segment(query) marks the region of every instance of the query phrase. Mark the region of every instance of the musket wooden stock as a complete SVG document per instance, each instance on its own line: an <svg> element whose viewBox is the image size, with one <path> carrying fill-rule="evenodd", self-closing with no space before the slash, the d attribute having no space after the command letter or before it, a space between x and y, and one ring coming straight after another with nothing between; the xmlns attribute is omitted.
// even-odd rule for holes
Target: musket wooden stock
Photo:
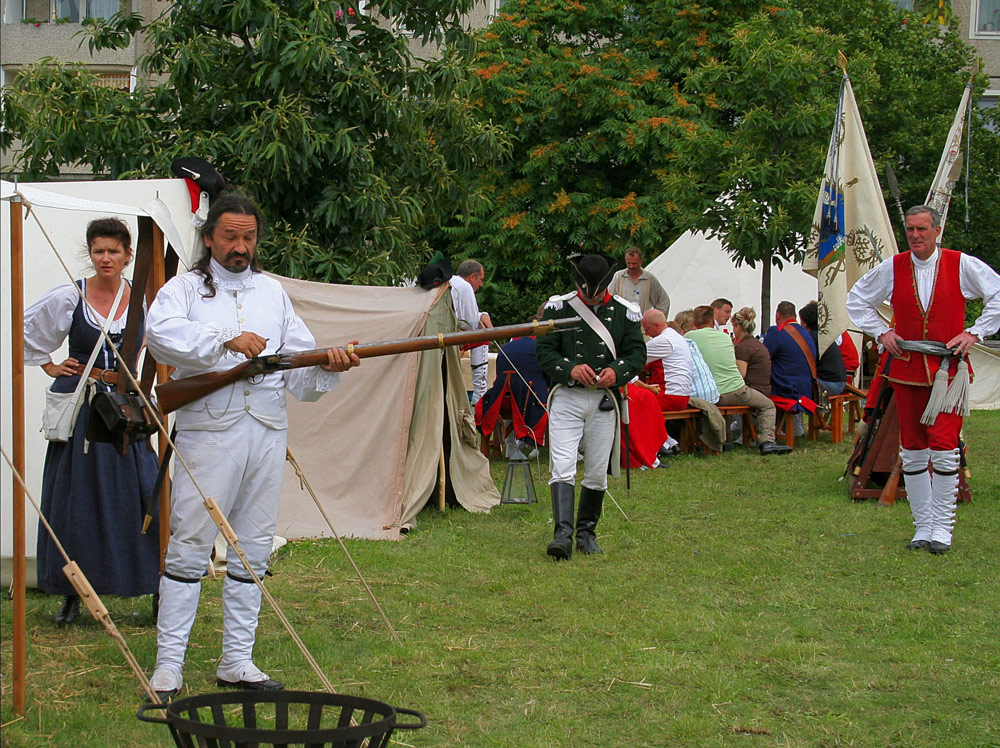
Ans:
<svg viewBox="0 0 1000 748"><path fill-rule="evenodd" d="M271 354L250 359L226 371L208 373L170 381L156 387L157 403L162 414L168 414L224 387L242 380L274 372L325 364L328 360L326 348L290 354ZM443 333L389 341L341 346L337 347L361 358L368 358L479 343L525 335L543 335L558 329L571 329L582 321L578 316L563 319L461 332Z"/></svg>

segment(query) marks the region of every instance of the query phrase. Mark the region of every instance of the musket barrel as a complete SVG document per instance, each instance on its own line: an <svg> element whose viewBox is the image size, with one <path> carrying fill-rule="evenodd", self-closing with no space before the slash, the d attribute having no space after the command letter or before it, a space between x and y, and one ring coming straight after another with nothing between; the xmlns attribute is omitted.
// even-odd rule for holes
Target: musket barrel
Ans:
<svg viewBox="0 0 1000 748"><path fill-rule="evenodd" d="M158 405L163 415L172 412L240 379L264 373L324 364L327 360L327 348L297 353L271 354L249 360L226 372L213 372L170 381L156 387ZM371 343L336 346L361 358L368 358L443 348L458 345L466 345L531 334L543 335L556 330L572 329L582 321L578 316L562 319L468 331L462 331Z"/></svg>

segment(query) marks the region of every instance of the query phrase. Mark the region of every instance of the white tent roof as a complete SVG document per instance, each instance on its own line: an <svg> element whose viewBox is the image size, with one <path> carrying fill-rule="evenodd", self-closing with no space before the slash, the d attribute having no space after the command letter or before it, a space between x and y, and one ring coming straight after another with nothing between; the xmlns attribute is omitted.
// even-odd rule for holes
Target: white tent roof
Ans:
<svg viewBox="0 0 1000 748"><path fill-rule="evenodd" d="M711 303L714 299L722 297L732 301L735 309L750 305L757 310L759 327L764 327L772 321L761 319L761 285L762 269L759 263L755 269L745 265L736 267L718 237L710 237L704 232L687 231L646 267L660 282L669 295L671 316L683 310ZM772 310L777 303L784 300L792 301L797 308L817 298L817 280L804 273L798 265L786 264L782 269L772 268L771 297Z"/></svg>

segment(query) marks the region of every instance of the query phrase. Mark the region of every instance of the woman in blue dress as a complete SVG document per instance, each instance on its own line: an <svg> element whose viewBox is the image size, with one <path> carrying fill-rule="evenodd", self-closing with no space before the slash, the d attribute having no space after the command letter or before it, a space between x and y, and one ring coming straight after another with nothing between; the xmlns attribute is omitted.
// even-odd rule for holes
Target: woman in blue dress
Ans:
<svg viewBox="0 0 1000 748"><path fill-rule="evenodd" d="M41 510L72 561L76 561L98 594L111 594L126 597L153 594L157 592L159 571L158 529L155 524L142 534L143 505L151 493L157 472L157 458L144 441L131 445L123 457L109 443L85 443L89 398L85 397L72 434L66 442L49 441L43 473ZM87 256L95 272L91 277L54 287L25 312L25 364L39 366L55 380L51 388L53 392L73 392L96 345L102 344L89 378L93 390L111 391L118 367L116 356L99 332L102 324L118 348L125 330L131 288L121 275L133 256L129 227L117 218L103 218L92 221L87 228ZM58 624L73 622L79 613L79 597L62 570L66 560L40 522L37 546L38 589L65 597L54 619ZM68 336L70 357L58 364L51 360L51 353L59 349ZM114 305L121 284L125 283L118 305ZM78 289L83 291L89 304L83 304Z"/></svg>

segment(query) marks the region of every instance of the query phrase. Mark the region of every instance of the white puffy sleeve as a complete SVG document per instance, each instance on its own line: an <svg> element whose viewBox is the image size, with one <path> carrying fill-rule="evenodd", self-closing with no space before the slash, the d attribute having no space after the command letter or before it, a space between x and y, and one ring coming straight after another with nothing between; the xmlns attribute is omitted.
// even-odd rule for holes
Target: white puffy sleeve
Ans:
<svg viewBox="0 0 1000 748"><path fill-rule="evenodd" d="M846 309L853 324L860 330L876 339L890 329L877 312L878 307L891 297L893 288L893 259L889 258L871 270L855 283L848 295Z"/></svg>
<svg viewBox="0 0 1000 748"><path fill-rule="evenodd" d="M982 313L968 331L978 336L981 341L998 330L1000 326L1000 276L988 265L980 259L963 253L960 260L960 286L964 297L968 299L982 298L984 305Z"/></svg>
<svg viewBox="0 0 1000 748"><path fill-rule="evenodd" d="M196 321L189 318L197 289L182 276L170 280L160 289L148 312L146 327L146 345L158 361L185 371L195 370L200 371L213 368L227 352L224 344L238 335L240 330L225 328L211 321Z"/></svg>
<svg viewBox="0 0 1000 748"><path fill-rule="evenodd" d="M284 372L285 388L297 399L302 402L312 402L318 400L323 393L334 390L340 382L340 373L327 371L317 366L295 369ZM289 298L282 289L282 299L285 311L283 333L282 353L295 353L316 349L316 340L300 317L295 313Z"/></svg>
<svg viewBox="0 0 1000 748"><path fill-rule="evenodd" d="M77 287L72 282L58 286L48 291L25 311L24 318L25 364L31 366L41 366L51 362L51 353L59 349L67 337L71 327L74 310L80 298Z"/></svg>

